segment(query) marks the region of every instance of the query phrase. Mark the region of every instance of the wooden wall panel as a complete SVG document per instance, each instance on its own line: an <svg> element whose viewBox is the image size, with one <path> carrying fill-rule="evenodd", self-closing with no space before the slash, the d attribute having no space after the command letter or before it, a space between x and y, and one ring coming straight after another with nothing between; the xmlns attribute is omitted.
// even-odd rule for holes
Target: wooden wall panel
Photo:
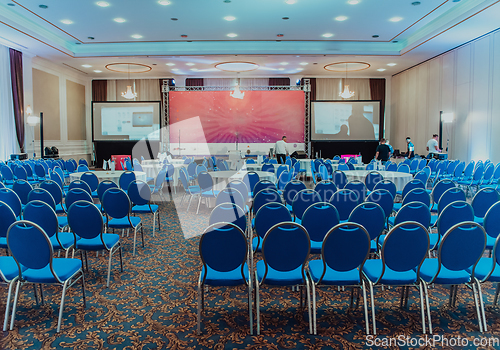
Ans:
<svg viewBox="0 0 500 350"><path fill-rule="evenodd" d="M68 140L86 140L86 125L85 86L74 82L70 80L66 80L67 120L67 130Z"/></svg>
<svg viewBox="0 0 500 350"><path fill-rule="evenodd" d="M36 115L43 111L44 121L44 140L61 140L60 125L60 110L59 87L59 77L43 71L33 68L33 110ZM35 139L39 141L39 127L35 127Z"/></svg>

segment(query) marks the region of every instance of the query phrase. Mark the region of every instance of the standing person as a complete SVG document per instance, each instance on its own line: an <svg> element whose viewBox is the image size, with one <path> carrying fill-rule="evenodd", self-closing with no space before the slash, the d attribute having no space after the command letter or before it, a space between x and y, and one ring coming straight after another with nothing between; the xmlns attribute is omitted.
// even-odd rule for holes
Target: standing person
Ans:
<svg viewBox="0 0 500 350"><path fill-rule="evenodd" d="M391 152L389 147L386 143L386 139L382 139L381 138L380 143L377 147L375 157L377 160L381 160L383 165L384 164L389 160Z"/></svg>
<svg viewBox="0 0 500 350"><path fill-rule="evenodd" d="M386 145L390 148L390 152L391 156L394 155L394 150L392 146L390 145L389 140L386 140Z"/></svg>
<svg viewBox="0 0 500 350"><path fill-rule="evenodd" d="M411 143L411 139L409 136L406 138L407 146L407 158L411 159L412 158L414 157L414 146L412 142Z"/></svg>
<svg viewBox="0 0 500 350"><path fill-rule="evenodd" d="M277 141L275 145L275 150L276 158L279 164L285 164L288 153L286 146L286 142L287 140L286 136L282 136L282 140Z"/></svg>
<svg viewBox="0 0 500 350"><path fill-rule="evenodd" d="M436 154L441 152L441 151L438 146L438 134L433 134L433 136L427 143L427 150L429 153L427 157L428 160Z"/></svg>

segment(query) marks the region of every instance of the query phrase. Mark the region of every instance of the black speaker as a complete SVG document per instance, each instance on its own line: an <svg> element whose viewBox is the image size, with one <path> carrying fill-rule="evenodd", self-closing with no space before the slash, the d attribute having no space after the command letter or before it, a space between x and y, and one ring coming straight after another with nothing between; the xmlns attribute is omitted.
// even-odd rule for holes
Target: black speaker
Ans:
<svg viewBox="0 0 500 350"><path fill-rule="evenodd" d="M45 156L50 156L54 153L52 153L52 149L48 147L46 147L45 146L44 151Z"/></svg>

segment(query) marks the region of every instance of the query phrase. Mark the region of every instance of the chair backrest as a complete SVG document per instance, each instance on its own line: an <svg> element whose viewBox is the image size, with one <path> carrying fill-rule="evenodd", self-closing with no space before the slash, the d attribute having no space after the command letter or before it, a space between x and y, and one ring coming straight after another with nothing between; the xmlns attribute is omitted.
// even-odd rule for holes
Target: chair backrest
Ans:
<svg viewBox="0 0 500 350"><path fill-rule="evenodd" d="M418 164L418 170L422 170L427 164L427 160L425 159L421 159Z"/></svg>
<svg viewBox="0 0 500 350"><path fill-rule="evenodd" d="M119 178L119 187L124 190L127 190L129 185L132 181L136 180L136 176L134 172L130 171L126 171L122 173Z"/></svg>
<svg viewBox="0 0 500 350"><path fill-rule="evenodd" d="M58 232L59 226L57 216L54 209L48 204L39 200L33 200L28 203L25 207L23 211L23 219L35 223L41 227L49 237L53 236Z"/></svg>
<svg viewBox="0 0 500 350"><path fill-rule="evenodd" d="M235 204L240 207L240 208L245 209L246 206L243 195L235 188L225 188L219 192L216 198L216 202L215 205L218 205L224 203L231 203Z"/></svg>
<svg viewBox="0 0 500 350"><path fill-rule="evenodd" d="M209 221L209 225L222 222L231 223L237 226L244 232L246 231L247 223L247 219L243 210L243 209L234 203L229 203L225 202L227 203L222 203L215 206L210 215Z"/></svg>
<svg viewBox="0 0 500 350"><path fill-rule="evenodd" d="M362 182L358 180L353 180L346 184L344 188L347 189L354 191L357 194L360 201L364 201L366 197L367 191L366 185Z"/></svg>
<svg viewBox="0 0 500 350"><path fill-rule="evenodd" d="M196 170L197 164L194 162L192 162L188 164L187 169L188 175L191 177L196 177Z"/></svg>
<svg viewBox="0 0 500 350"><path fill-rule="evenodd" d="M23 180L27 180L27 173L23 166L16 166L18 165L14 166L14 171L13 171L16 178L19 179Z"/></svg>
<svg viewBox="0 0 500 350"><path fill-rule="evenodd" d="M471 177L473 173L475 165L475 162L472 160L471 160L464 169L463 174L464 179L467 179Z"/></svg>
<svg viewBox="0 0 500 350"><path fill-rule="evenodd" d="M13 224L16 220L16 215L12 209L8 204L4 202L0 199L0 236L1 238L5 238L7 233L7 231L11 224Z"/></svg>
<svg viewBox="0 0 500 350"><path fill-rule="evenodd" d="M292 218L290 212L283 204L274 202L270 202L261 206L255 215L255 220L254 229L258 236L264 238L269 229L275 225L284 222L288 222L292 221Z"/></svg>
<svg viewBox="0 0 500 350"><path fill-rule="evenodd" d="M424 204L429 208L431 207L431 198L429 194L425 189L419 188L415 188L407 193L405 197L403 199L402 205L404 205L411 202L420 202Z"/></svg>
<svg viewBox="0 0 500 350"><path fill-rule="evenodd" d="M339 170L334 171L332 175L332 180L337 187L339 189L343 189L348 182L347 176L346 176L344 172Z"/></svg>
<svg viewBox="0 0 500 350"><path fill-rule="evenodd" d="M185 168L181 168L179 172L179 177L183 186L184 190L187 192L189 192L189 185L187 171Z"/></svg>
<svg viewBox="0 0 500 350"><path fill-rule="evenodd" d="M129 198L133 205L148 205L151 198L151 190L148 184L141 180L133 180L129 185L127 190L127 194Z"/></svg>
<svg viewBox="0 0 500 350"><path fill-rule="evenodd" d="M278 179L277 186L277 187L279 190L283 190L287 183L291 181L292 180L293 172L291 171L282 171Z"/></svg>
<svg viewBox="0 0 500 350"><path fill-rule="evenodd" d="M100 182L97 188L97 192L99 200L102 204L102 199L104 194L107 189L112 188L118 188L118 185L114 182L110 180L104 180Z"/></svg>
<svg viewBox="0 0 500 350"><path fill-rule="evenodd" d="M318 168L318 173L322 181L323 180L328 180L329 178L329 174L327 169L325 165L321 164L320 164Z"/></svg>
<svg viewBox="0 0 500 350"><path fill-rule="evenodd" d="M465 162L461 162L455 167L453 175L454 178L458 178L461 177L465 168Z"/></svg>
<svg viewBox="0 0 500 350"><path fill-rule="evenodd" d="M484 218L489 208L500 200L500 195L496 189L490 188L483 188L474 195L471 205L474 210L475 217Z"/></svg>
<svg viewBox="0 0 500 350"><path fill-rule="evenodd" d="M22 208L22 204L20 199L18 195L12 189L6 188L0 188L0 201L4 202L6 204L11 208L14 213L16 217L19 217L21 213Z"/></svg>
<svg viewBox="0 0 500 350"><path fill-rule="evenodd" d="M166 179L164 179L165 182L165 180L169 181L173 180L173 177L175 172L175 168L172 164L168 164L165 169L165 175Z"/></svg>
<svg viewBox="0 0 500 350"><path fill-rule="evenodd" d="M384 189L390 192L394 199L396 197L396 193L397 189L395 183L390 180L383 180L379 182L374 186L373 190Z"/></svg>
<svg viewBox="0 0 500 350"><path fill-rule="evenodd" d="M89 171L89 169L87 165L81 164L79 166L78 164L77 172L85 172Z"/></svg>
<svg viewBox="0 0 500 350"><path fill-rule="evenodd" d="M70 160L66 160L65 163L65 167L68 172L71 173L75 172L75 168L73 162ZM36 168L36 165L35 166Z"/></svg>
<svg viewBox="0 0 500 350"><path fill-rule="evenodd" d="M277 191L272 189L267 188L260 191L254 196L253 204L252 208L254 213L258 213L257 212L264 204L272 202L273 203L277 203L281 204L281 197Z"/></svg>
<svg viewBox="0 0 500 350"><path fill-rule="evenodd" d="M69 185L68 190L71 190L77 188L85 190L90 196L92 193L91 189L87 183L81 180L73 180Z"/></svg>
<svg viewBox="0 0 500 350"><path fill-rule="evenodd" d="M133 171L134 170L131 162L129 158L126 158L124 163L125 165L125 169L131 171Z"/></svg>
<svg viewBox="0 0 500 350"><path fill-rule="evenodd" d="M264 164L262 167L262 171L273 172L274 172L274 165L272 164Z"/></svg>
<svg viewBox="0 0 500 350"><path fill-rule="evenodd" d="M370 162L365 168L365 170L371 171L374 170L375 167L373 162Z"/></svg>
<svg viewBox="0 0 500 350"><path fill-rule="evenodd" d="M88 163L86 159L82 158L80 160L79 158L78 165L84 165L88 167Z"/></svg>
<svg viewBox="0 0 500 350"><path fill-rule="evenodd" d="M198 184L200 187L202 192L209 191L213 191L213 180L211 175L207 172L201 172L198 176L197 181L198 179Z"/></svg>
<svg viewBox="0 0 500 350"><path fill-rule="evenodd" d="M414 176L414 180L420 180L424 185L424 187L427 183L429 177L428 173L422 170L423 171L420 171Z"/></svg>
<svg viewBox="0 0 500 350"><path fill-rule="evenodd" d="M500 202L496 202L489 208L484 217L483 227L484 227L486 232L490 237L497 238L500 233Z"/></svg>
<svg viewBox="0 0 500 350"><path fill-rule="evenodd" d="M122 218L128 216L130 212L131 206L130 200L128 196L124 190L120 188L110 188L104 193L103 198L102 205L106 213L113 218Z"/></svg>
<svg viewBox="0 0 500 350"><path fill-rule="evenodd" d="M393 227L386 237L383 244L381 253L383 269L380 278L385 274L386 266L391 270L399 272L404 272L413 270L417 270L417 275L423 261L427 255L429 248L429 238L427 228L414 221L410 221L401 223Z"/></svg>
<svg viewBox="0 0 500 350"><path fill-rule="evenodd" d="M317 242L322 242L328 232L340 222L338 211L332 204L325 202L319 202L309 206L305 211L302 217L301 224L308 232L311 240Z"/></svg>
<svg viewBox="0 0 500 350"><path fill-rule="evenodd" d="M249 157L246 161L246 164L255 164L256 163L254 159L250 158Z"/></svg>
<svg viewBox="0 0 500 350"><path fill-rule="evenodd" d="M417 158L413 159L410 163L410 170L411 172L415 172L417 170L419 163L419 159L415 159Z"/></svg>
<svg viewBox="0 0 500 350"><path fill-rule="evenodd" d="M410 166L407 164L401 163L398 165L397 172L410 173Z"/></svg>
<svg viewBox="0 0 500 350"><path fill-rule="evenodd" d="M57 166L56 165L53 169L53 172L57 173L61 179L63 182L65 178L64 173L61 167Z"/></svg>
<svg viewBox="0 0 500 350"><path fill-rule="evenodd" d="M67 194L66 193L65 202L66 208L68 208L75 202L80 200L84 200L90 202L92 202L92 198L90 194L85 190L81 188L74 188L70 190L69 190Z"/></svg>
<svg viewBox="0 0 500 350"><path fill-rule="evenodd" d="M249 190L247 186L243 181L239 180L231 180L226 186L226 188L232 188L238 190L242 196L245 204L246 203L247 203L249 199Z"/></svg>
<svg viewBox="0 0 500 350"><path fill-rule="evenodd" d="M75 201L68 209L68 223L71 229L76 235L85 239L92 239L101 235L104 231L104 226L102 214L98 208L93 203L86 201ZM102 240L103 244L104 240Z"/></svg>
<svg viewBox="0 0 500 350"><path fill-rule="evenodd" d="M457 201L452 203L451 203L442 210L439 216L437 221L437 225L438 233L442 236L452 227L455 225L465 221L474 221L474 213L472 207L467 203L463 201Z"/></svg>
<svg viewBox="0 0 500 350"><path fill-rule="evenodd" d="M277 190L277 189L276 185L272 182L268 180L261 180L257 183L256 183L253 190L254 196L262 190L265 189L270 189Z"/></svg>
<svg viewBox="0 0 500 350"><path fill-rule="evenodd" d="M289 222L285 222L276 225L269 230L264 239L262 246L262 253L265 266L265 269L261 284L264 283L269 267L280 272L286 272L301 268L303 280L306 280L304 268L305 264L309 256L310 248L310 240L307 231L300 224Z"/></svg>
<svg viewBox="0 0 500 350"><path fill-rule="evenodd" d="M249 192L253 194L255 185L260 181L259 175L255 172L248 172L244 175L243 180L243 181L247 186L249 190Z"/></svg>
<svg viewBox="0 0 500 350"><path fill-rule="evenodd" d="M298 219L302 219L303 214L308 207L313 204L317 203L322 202L321 196L315 191L311 189L305 189L298 192L295 196L292 203L292 209L294 214Z"/></svg>
<svg viewBox="0 0 500 350"><path fill-rule="evenodd" d="M338 190L336 185L332 181L328 180L324 180L318 183L317 183L314 189L320 196L322 201L327 203L334 193Z"/></svg>
<svg viewBox="0 0 500 350"><path fill-rule="evenodd" d="M344 272L351 271L359 267L360 277L362 281L361 275L363 266L370 253L370 239L369 234L363 226L355 223L343 223L335 226L328 232L324 239L322 249L322 260L327 266L336 271ZM317 283L321 283L326 271L325 270Z"/></svg>
<svg viewBox="0 0 500 350"><path fill-rule="evenodd" d="M404 198L405 197L407 193L416 188L426 189L425 188L425 184L421 181L417 179L413 179L405 185L402 192L402 198Z"/></svg>
<svg viewBox="0 0 500 350"><path fill-rule="evenodd" d="M485 168L485 169L482 180L481 179L481 184L489 184L491 180L495 169L493 164L491 163L489 163Z"/></svg>
<svg viewBox="0 0 500 350"><path fill-rule="evenodd" d="M196 175L197 175L201 172L206 172L208 171L206 167L204 165L198 164L196 167Z"/></svg>
<svg viewBox="0 0 500 350"><path fill-rule="evenodd" d="M282 164L281 165L280 164L276 170L276 178L279 179L282 172L287 171L288 169L288 167L286 165Z"/></svg>
<svg viewBox="0 0 500 350"><path fill-rule="evenodd" d="M14 179L14 175L11 168L9 166L5 165L1 165L0 167L0 171L4 180L9 181L13 181Z"/></svg>
<svg viewBox="0 0 500 350"><path fill-rule="evenodd" d="M369 191L373 191L374 188L377 183L383 180L383 176L378 172L376 171L372 171L366 175L364 182L366 186Z"/></svg>
<svg viewBox="0 0 500 350"><path fill-rule="evenodd" d="M47 204L54 210L56 209L56 203L50 192L42 188L34 188L28 195L28 202L35 201L33 200L38 200L43 202Z"/></svg>
<svg viewBox="0 0 500 350"><path fill-rule="evenodd" d="M431 195L432 198L434 203L439 203L439 200L443 193L447 190L456 186L454 182L448 179L444 179L436 183L436 184L433 188Z"/></svg>
<svg viewBox="0 0 500 350"><path fill-rule="evenodd" d="M337 168L338 171L348 171L350 170L348 165L344 163L339 163L339 164Z"/></svg>
<svg viewBox="0 0 500 350"><path fill-rule="evenodd" d="M306 189L306 185L302 182L298 180L292 180L286 184L283 190L283 196L285 200L286 204L287 204L291 206L293 202L293 199L298 192L304 189Z"/></svg>
<svg viewBox="0 0 500 350"><path fill-rule="evenodd" d="M358 195L353 191L346 189L340 189L330 198L329 203L335 206L339 214L339 217L341 221L347 220L352 211L360 202Z"/></svg>
<svg viewBox="0 0 500 350"><path fill-rule="evenodd" d="M61 190L63 190L64 184L63 185L63 180L59 175L59 174L55 172L50 170L49 173L49 179L55 182L60 186Z"/></svg>
<svg viewBox="0 0 500 350"><path fill-rule="evenodd" d="M438 214L449 204L454 202L457 201L466 201L466 196L465 192L461 189L457 187L453 187L445 191L440 198L439 202L438 203Z"/></svg>
<svg viewBox="0 0 500 350"><path fill-rule="evenodd" d="M91 192L92 192L96 191L99 184L99 180L95 173L93 172L88 171L81 175L80 180L85 182L90 188Z"/></svg>
<svg viewBox="0 0 500 350"><path fill-rule="evenodd" d="M420 223L423 227L429 228L431 220L431 215L429 206L421 202L417 201L404 204L398 212L395 218L395 225L402 223L402 222L413 221Z"/></svg>
<svg viewBox="0 0 500 350"><path fill-rule="evenodd" d="M471 221L462 221L449 228L442 238L438 252L439 263L450 271L460 271L472 268L472 280L474 277L474 270L477 263L483 254L486 244L486 233L481 225Z"/></svg>
<svg viewBox="0 0 500 350"><path fill-rule="evenodd" d="M390 163L392 164L389 164L386 170L389 171L397 171L398 169L398 164L394 163Z"/></svg>
<svg viewBox="0 0 500 350"><path fill-rule="evenodd" d="M476 167L472 176L472 180L475 181L480 181L483 176L485 167L483 166L485 165L481 164L478 163L477 167Z"/></svg>
<svg viewBox="0 0 500 350"><path fill-rule="evenodd" d="M382 207L376 203L369 202L365 202L360 204L354 208L349 216L348 221L356 223L362 225L366 229L370 236L370 240L374 240L381 234L385 227L386 219L385 213Z"/></svg>
<svg viewBox="0 0 500 350"><path fill-rule="evenodd" d="M27 204L28 200L28 195L29 193L33 188L30 183L25 180L17 179L19 180L15 180L12 186L12 190L18 195L23 205Z"/></svg>
<svg viewBox="0 0 500 350"><path fill-rule="evenodd" d="M241 278L245 281L244 268L244 264L246 260L248 248L245 236L241 229L235 225L230 223L215 223L207 228L204 232L200 240L199 247L200 257L202 261L204 274L201 278L201 282L204 283L208 269L220 272L226 272L233 271L240 268Z"/></svg>
<svg viewBox="0 0 500 350"><path fill-rule="evenodd" d="M370 193L364 201L367 202L376 203L381 206L384 211L385 216L386 220L392 213L394 204L394 198L389 191L383 189L375 190Z"/></svg>

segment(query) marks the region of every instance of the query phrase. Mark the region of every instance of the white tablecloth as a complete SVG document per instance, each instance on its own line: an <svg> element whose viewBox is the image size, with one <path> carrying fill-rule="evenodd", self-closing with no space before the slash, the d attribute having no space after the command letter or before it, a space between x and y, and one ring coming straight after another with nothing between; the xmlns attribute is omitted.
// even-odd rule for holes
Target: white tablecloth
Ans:
<svg viewBox="0 0 500 350"><path fill-rule="evenodd" d="M378 171L383 176L384 180L389 180L395 183L397 190L402 191L405 185L413 179L413 177L411 174L398 172L386 171ZM343 171L347 177L348 181L358 180L364 182L366 175L371 171L363 170L355 170L351 171Z"/></svg>
<svg viewBox="0 0 500 350"><path fill-rule="evenodd" d="M147 165L143 165L142 167L147 177L157 178L156 177L157 175L161 169L163 165L151 164ZM188 165L180 164L174 164L173 185L176 186L178 185L178 181L181 168Z"/></svg>
<svg viewBox="0 0 500 350"><path fill-rule="evenodd" d="M100 182L106 180L110 180L116 183L117 184L119 184L119 180L120 176L126 171L93 171L94 174L98 177L99 181ZM146 172L134 171L137 180L146 181ZM80 178L84 173L85 172L78 172L74 173L70 173L70 181L79 180Z"/></svg>
<svg viewBox="0 0 500 350"><path fill-rule="evenodd" d="M248 171L237 171L239 172L231 171L217 171L213 172L209 172L213 179L216 184L214 187L218 190L223 189L227 184L229 182L233 180L242 180L245 175ZM276 177L274 173L258 171L255 172L259 175L260 180L268 180L276 183Z"/></svg>
<svg viewBox="0 0 500 350"><path fill-rule="evenodd" d="M143 166L148 165L159 165L164 163L157 159L153 159L151 160L146 160L142 161L141 165ZM168 163L173 165L180 164L184 164L184 160L182 159L172 159L172 161Z"/></svg>

